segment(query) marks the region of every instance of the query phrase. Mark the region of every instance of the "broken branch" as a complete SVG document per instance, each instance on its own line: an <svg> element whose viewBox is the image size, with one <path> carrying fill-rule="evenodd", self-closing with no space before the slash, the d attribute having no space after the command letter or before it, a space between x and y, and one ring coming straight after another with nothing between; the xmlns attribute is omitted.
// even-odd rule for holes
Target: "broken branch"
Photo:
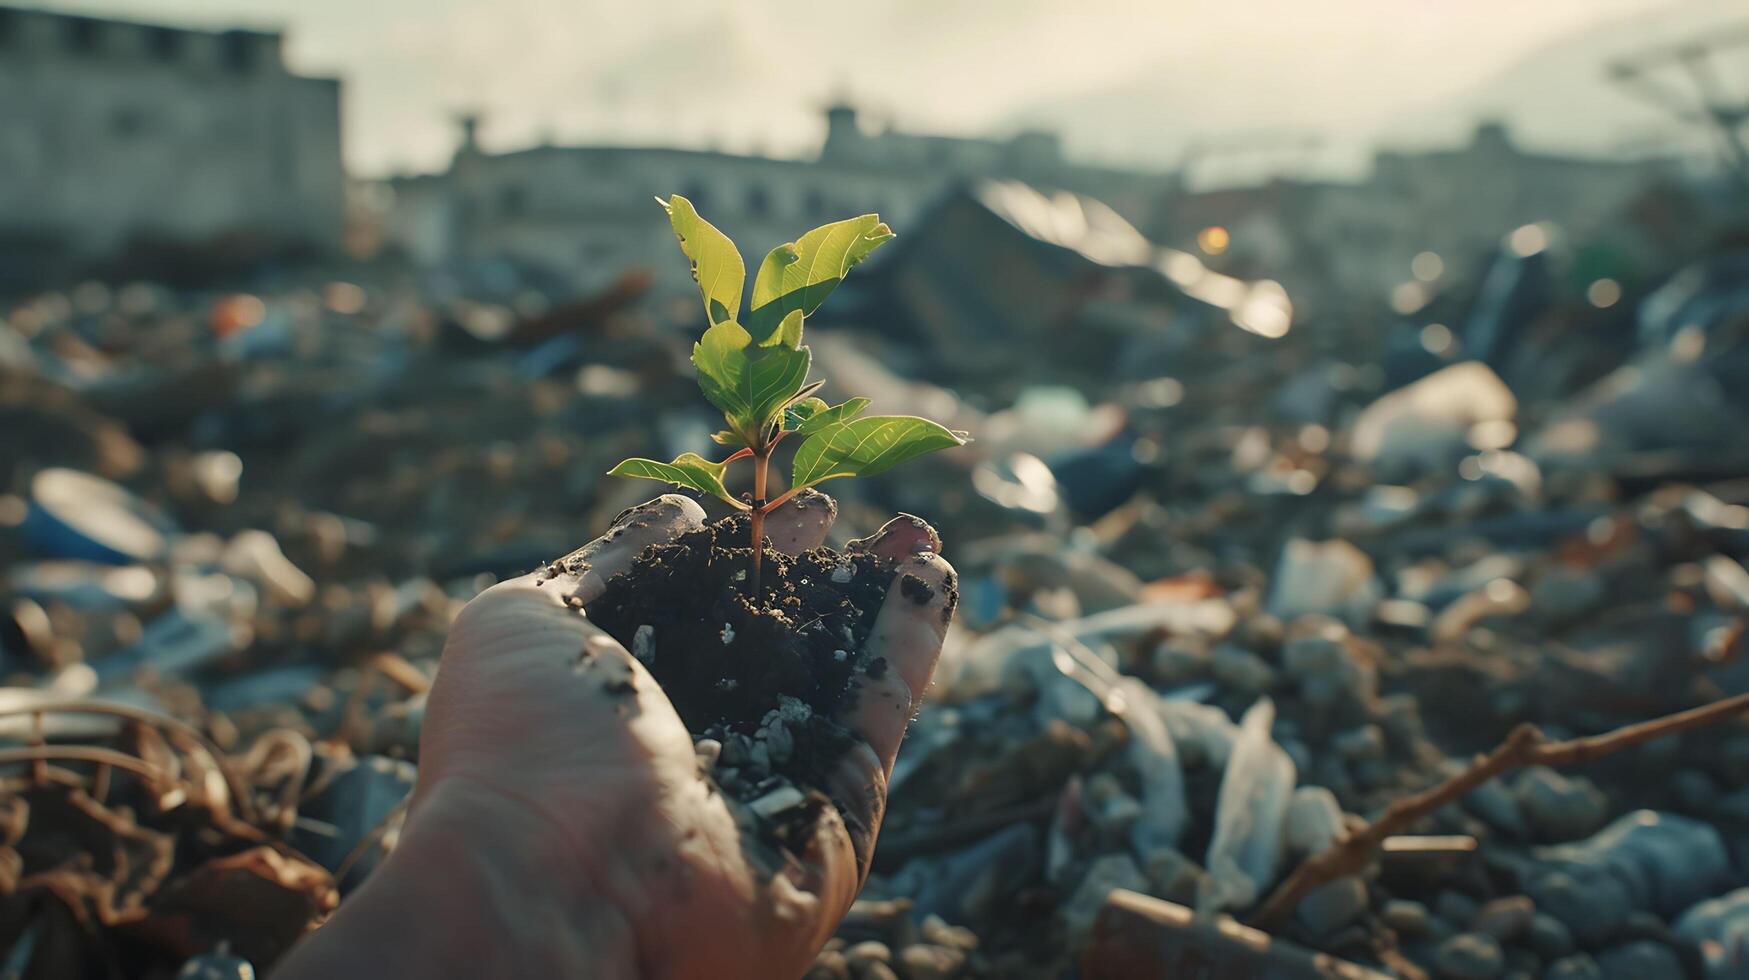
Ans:
<svg viewBox="0 0 1749 980"><path fill-rule="evenodd" d="M1395 801L1376 819L1341 838L1328 849L1305 859L1273 892L1250 923L1262 929L1278 929L1308 893L1323 884L1362 871L1386 838L1407 830L1411 825L1504 772L1531 765L1566 766L1581 764L1645 742L1712 724L1749 710L1749 693L1663 717L1629 725L1606 733L1550 743L1540 728L1529 723L1518 725L1498 747L1475 760L1469 768L1428 789Z"/></svg>

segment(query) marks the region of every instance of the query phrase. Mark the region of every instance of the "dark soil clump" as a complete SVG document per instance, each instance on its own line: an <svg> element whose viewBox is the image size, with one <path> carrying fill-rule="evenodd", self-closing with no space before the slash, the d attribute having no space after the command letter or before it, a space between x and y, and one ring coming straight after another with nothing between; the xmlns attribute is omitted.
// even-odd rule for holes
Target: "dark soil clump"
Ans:
<svg viewBox="0 0 1749 980"><path fill-rule="evenodd" d="M869 554L818 548L793 558L766 550L758 598L749 595L749 529L745 517L731 517L646 551L628 571L614 577L588 611L589 618L627 648L652 672L697 740L714 740L722 746L713 774L726 794L751 803L787 786L825 791L828 777L853 738L837 720L851 708L859 672L878 677L888 667L880 657L864 662L864 647L892 580L895 564ZM782 839L784 825L812 815L797 805L785 820L768 813Z"/></svg>

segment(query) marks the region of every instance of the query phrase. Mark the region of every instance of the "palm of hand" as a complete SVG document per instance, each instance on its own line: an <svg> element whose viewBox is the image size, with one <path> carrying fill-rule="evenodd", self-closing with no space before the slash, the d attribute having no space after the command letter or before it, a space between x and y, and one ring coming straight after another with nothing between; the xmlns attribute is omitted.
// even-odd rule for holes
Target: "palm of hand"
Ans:
<svg viewBox="0 0 1749 980"><path fill-rule="evenodd" d="M861 887L884 802L885 782L905 726L934 665L953 598L952 570L934 554L934 533L909 520L896 521L862 545L906 561L906 571L939 585L929 603L889 602L870 640L896 669L867 679L846 723L865 740L847 759L833 794L845 813L826 808L807 854L785 860L745 843L741 808L718 793L696 761L691 737L665 695L639 663L577 612L646 546L699 526L703 512L687 499L669 495L628 513L607 537L576 553L575 574L526 576L491 588L471 602L454 624L427 710L422 738L420 783L410 821L462 794L479 834L490 841L496 823L542 839L515 844L537 873L577 882L578 916L612 915L611 934L628 945L632 971L647 977L800 975ZM772 541L791 552L819 544L831 519L830 502L816 493L809 508L773 514Z"/></svg>

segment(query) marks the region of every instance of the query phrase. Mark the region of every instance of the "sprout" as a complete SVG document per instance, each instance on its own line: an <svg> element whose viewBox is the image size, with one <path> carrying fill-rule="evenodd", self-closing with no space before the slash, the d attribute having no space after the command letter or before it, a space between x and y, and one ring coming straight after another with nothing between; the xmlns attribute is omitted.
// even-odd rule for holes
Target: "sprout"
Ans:
<svg viewBox="0 0 1749 980"><path fill-rule="evenodd" d="M698 283L710 326L692 349L699 385L706 398L723 413L727 428L713 437L717 443L738 448L720 463L688 452L667 463L641 458L626 459L609 472L613 475L660 480L716 497L751 516L753 593L758 593L765 516L800 491L832 479L874 475L929 452L965 444L967 435L914 416L863 416L870 400L857 396L834 406L815 396L824 381L808 382L811 351L801 343L804 322L856 264L894 235L874 213L822 226L769 252L754 277L744 326L741 320L745 265L733 242L698 214L686 198L676 195L662 203ZM776 445L792 434L799 438L787 489L774 495L769 483L769 465ZM750 501L739 500L724 487L727 465L744 457L753 460L753 487Z"/></svg>

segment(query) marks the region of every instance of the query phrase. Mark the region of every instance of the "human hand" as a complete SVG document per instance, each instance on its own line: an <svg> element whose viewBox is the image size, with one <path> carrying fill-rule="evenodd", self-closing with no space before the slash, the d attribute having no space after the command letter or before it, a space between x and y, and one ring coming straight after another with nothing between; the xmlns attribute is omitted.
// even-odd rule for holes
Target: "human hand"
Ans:
<svg viewBox="0 0 1749 980"><path fill-rule="evenodd" d="M286 959L280 977L392 975L671 977L799 977L849 908L866 874L885 805L886 782L907 723L932 674L958 589L933 530L913 518L898 518L853 546L881 554L936 588L922 605L892 589L867 643L892 669L865 677L842 722L859 738L827 789L837 806L824 808L803 854L783 856L748 841L744 808L723 796L699 769L690 735L665 695L641 664L572 607L587 605L646 548L702 526L704 513L692 500L670 494L626 512L606 535L545 571L495 585L468 603L453 625L424 717L419 778L399 848L331 920ZM774 548L794 554L822 543L836 510L829 497L810 491L773 514L766 527ZM401 958L385 945L412 944Z"/></svg>

